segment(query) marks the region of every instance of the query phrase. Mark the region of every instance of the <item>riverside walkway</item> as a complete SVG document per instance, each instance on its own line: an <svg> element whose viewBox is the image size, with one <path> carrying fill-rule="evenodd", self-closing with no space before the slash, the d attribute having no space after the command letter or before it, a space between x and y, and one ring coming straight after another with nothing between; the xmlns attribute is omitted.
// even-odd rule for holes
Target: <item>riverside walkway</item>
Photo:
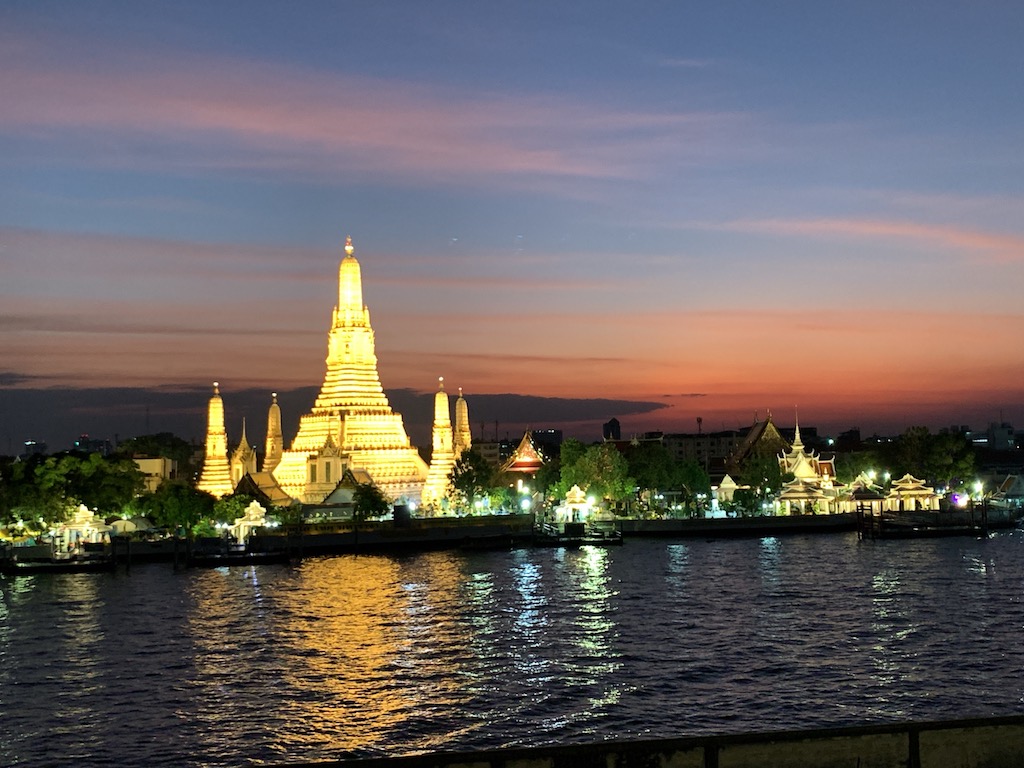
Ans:
<svg viewBox="0 0 1024 768"><path fill-rule="evenodd" d="M464 768L766 768L840 768L1007 768L1024 765L1024 715L991 718L743 734L558 746L502 749L462 753L455 752L308 763L283 763L280 768Z"/></svg>

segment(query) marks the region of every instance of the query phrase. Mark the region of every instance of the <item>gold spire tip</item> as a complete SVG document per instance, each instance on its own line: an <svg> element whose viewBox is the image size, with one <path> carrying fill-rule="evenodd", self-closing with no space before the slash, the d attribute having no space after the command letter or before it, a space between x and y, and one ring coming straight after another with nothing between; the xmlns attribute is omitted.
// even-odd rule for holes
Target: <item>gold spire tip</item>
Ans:
<svg viewBox="0 0 1024 768"><path fill-rule="evenodd" d="M345 250L347 255L351 257L354 251L354 247L352 244L352 240L351 236L346 236Z"/></svg>

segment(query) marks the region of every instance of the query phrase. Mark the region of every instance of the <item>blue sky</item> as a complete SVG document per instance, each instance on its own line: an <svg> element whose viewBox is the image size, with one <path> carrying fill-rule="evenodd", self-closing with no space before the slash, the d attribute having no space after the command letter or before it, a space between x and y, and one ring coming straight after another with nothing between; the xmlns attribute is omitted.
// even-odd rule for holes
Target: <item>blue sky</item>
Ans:
<svg viewBox="0 0 1024 768"><path fill-rule="evenodd" d="M352 234L361 263L385 387L431 391L438 375L469 393L665 401L666 409L622 420L625 429L690 429L696 416L731 424L771 407L835 429L899 430L908 425L1024 419L1024 362L1019 351L1024 254L1023 6L1013 3L300 3L7 2L0 10L0 374L7 387L208 386L288 390L320 381L340 246Z"/></svg>

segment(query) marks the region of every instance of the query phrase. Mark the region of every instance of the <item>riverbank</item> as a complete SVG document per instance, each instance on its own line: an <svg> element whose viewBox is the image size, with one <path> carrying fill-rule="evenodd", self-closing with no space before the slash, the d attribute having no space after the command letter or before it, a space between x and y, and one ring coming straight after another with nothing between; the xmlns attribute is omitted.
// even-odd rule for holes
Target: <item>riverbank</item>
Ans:
<svg viewBox="0 0 1024 768"><path fill-rule="evenodd" d="M748 537L771 536L799 533L828 533L852 531L856 529L856 516L852 513L829 515L763 516L720 518L646 519L627 518L615 521L624 537Z"/></svg>
<svg viewBox="0 0 1024 768"><path fill-rule="evenodd" d="M173 562L177 565L214 566L297 561L306 557L366 553L411 553L438 550L482 550L553 546L550 539L539 541L533 514L427 518L361 522L345 521L287 526L250 536L245 545L230 545L222 538L134 540L118 536L106 554L115 563ZM822 515L662 519L619 518L601 524L607 534L615 534L615 543L643 538L684 539L690 538L721 539L773 537L800 534L831 534L858 531L858 516L854 513ZM989 515L985 528L1013 527L1017 519L1008 513L1002 517ZM7 566L11 552L17 553L20 560L36 559L37 564L47 560L41 553L8 549ZM7 572L27 572L26 568L4 567Z"/></svg>

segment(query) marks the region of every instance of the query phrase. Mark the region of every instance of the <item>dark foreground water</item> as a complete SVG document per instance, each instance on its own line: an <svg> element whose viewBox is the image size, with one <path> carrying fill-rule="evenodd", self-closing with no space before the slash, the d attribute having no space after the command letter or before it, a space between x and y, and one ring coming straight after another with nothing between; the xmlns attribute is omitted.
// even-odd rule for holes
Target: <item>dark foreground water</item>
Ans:
<svg viewBox="0 0 1024 768"><path fill-rule="evenodd" d="M454 749L963 717L1024 712L1024 535L1012 531L982 541L968 538L860 543L850 534L729 541L629 541L623 548L469 553L443 552L404 557L350 556L310 560L295 568L282 566L174 572L167 565L135 566L130 573L0 577L0 765L239 765Z"/></svg>

